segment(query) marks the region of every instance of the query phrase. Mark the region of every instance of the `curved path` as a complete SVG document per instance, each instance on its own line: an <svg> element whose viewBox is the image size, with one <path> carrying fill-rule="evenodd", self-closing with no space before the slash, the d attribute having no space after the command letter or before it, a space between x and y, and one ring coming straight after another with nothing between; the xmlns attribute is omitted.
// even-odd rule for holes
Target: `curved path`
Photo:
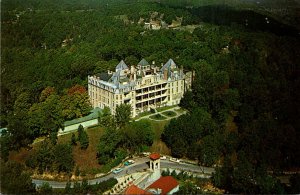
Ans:
<svg viewBox="0 0 300 195"><path fill-rule="evenodd" d="M176 118L183 114L186 114L187 111L178 112L177 110L181 108L178 106L165 110L150 114L139 118L134 121L138 121L143 119L147 119L155 121L162 121L169 120L173 118ZM165 118L166 116L166 119L159 120L150 118L152 116L156 115L158 114L162 114ZM161 113L165 112L167 111L172 111L176 113L176 116L168 116Z"/></svg>
<svg viewBox="0 0 300 195"><path fill-rule="evenodd" d="M97 178L89 180L88 179L89 184L94 184L102 182L111 178L118 177L120 177L137 172L143 171L149 168L148 164L149 160L149 158L140 158L136 164L133 164L124 168L124 170L118 174L110 173L102 177ZM167 168L185 171L196 173L200 173L211 174L214 172L214 168L204 167L190 164L173 162L166 160L161 160L161 168ZM40 186L44 182L48 182L51 187L52 185L52 188L65 188L67 182L52 181L46 180L32 179L32 181L36 186ZM74 182L71 182L72 187ZM78 181L79 183L82 181Z"/></svg>

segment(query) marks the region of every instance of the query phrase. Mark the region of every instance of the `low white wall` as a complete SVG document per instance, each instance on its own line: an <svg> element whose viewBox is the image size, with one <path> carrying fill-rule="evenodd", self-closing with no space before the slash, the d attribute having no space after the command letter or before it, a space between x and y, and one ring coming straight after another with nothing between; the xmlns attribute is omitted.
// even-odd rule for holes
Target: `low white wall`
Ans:
<svg viewBox="0 0 300 195"><path fill-rule="evenodd" d="M176 186L176 187L171 190L171 191L166 194L169 195L170 195L178 191L179 191L179 185Z"/></svg>
<svg viewBox="0 0 300 195"><path fill-rule="evenodd" d="M65 127L64 130L60 129L58 133L59 134L65 134L69 133L73 131L76 131L78 129L79 125L81 125L85 128L97 125L98 123L98 119L94 119L92 120L91 120L80 123L75 124L68 126Z"/></svg>

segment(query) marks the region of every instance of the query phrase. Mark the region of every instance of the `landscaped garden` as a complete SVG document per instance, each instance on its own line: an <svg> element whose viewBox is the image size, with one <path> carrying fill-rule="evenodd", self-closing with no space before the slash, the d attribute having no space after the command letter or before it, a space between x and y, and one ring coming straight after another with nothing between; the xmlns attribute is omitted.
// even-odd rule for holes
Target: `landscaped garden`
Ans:
<svg viewBox="0 0 300 195"><path fill-rule="evenodd" d="M168 117L173 117L177 115L176 112L172 111L164 111L166 112L162 112L162 114Z"/></svg>
<svg viewBox="0 0 300 195"><path fill-rule="evenodd" d="M156 114L151 116L148 118L155 120L163 120L168 119L166 117L160 114Z"/></svg>

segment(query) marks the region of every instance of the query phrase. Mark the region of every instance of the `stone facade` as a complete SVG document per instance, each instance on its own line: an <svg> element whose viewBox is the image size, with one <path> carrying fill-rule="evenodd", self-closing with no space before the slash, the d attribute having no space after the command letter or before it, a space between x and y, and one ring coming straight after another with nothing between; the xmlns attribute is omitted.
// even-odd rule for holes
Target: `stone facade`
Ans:
<svg viewBox="0 0 300 195"><path fill-rule="evenodd" d="M171 58L165 65L160 67L156 66L154 62L150 65L144 58L135 66L128 67L123 60L116 66L115 72L109 71L106 73L102 73L98 75L88 76L88 90L91 103L94 108L96 107L103 108L106 106L111 109L112 114L115 114L116 106L123 103L132 105L132 117L133 117L144 111L148 111L151 108L156 108L164 106L169 106L179 104L180 100L183 96L184 92L191 87L192 77L192 73L188 72L184 73L183 68L179 68Z"/></svg>

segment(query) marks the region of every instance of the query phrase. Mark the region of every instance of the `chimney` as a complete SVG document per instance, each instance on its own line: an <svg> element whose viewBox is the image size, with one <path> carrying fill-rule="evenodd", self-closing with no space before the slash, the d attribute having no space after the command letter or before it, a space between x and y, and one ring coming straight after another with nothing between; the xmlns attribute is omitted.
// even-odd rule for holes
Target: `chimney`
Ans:
<svg viewBox="0 0 300 195"><path fill-rule="evenodd" d="M155 65L153 69L154 69L154 74L156 74L157 68Z"/></svg>
<svg viewBox="0 0 300 195"><path fill-rule="evenodd" d="M180 76L183 76L183 66L181 66L180 69Z"/></svg>
<svg viewBox="0 0 300 195"><path fill-rule="evenodd" d="M162 189L158 188L157 189L157 193L160 194L162 193Z"/></svg>
<svg viewBox="0 0 300 195"><path fill-rule="evenodd" d="M135 68L132 64L131 69L131 73L132 75L135 71Z"/></svg>
<svg viewBox="0 0 300 195"><path fill-rule="evenodd" d="M133 76L134 74L134 82L136 79L136 73L134 72Z"/></svg>
<svg viewBox="0 0 300 195"><path fill-rule="evenodd" d="M166 69L164 69L164 80L167 80L168 78L168 70Z"/></svg>

